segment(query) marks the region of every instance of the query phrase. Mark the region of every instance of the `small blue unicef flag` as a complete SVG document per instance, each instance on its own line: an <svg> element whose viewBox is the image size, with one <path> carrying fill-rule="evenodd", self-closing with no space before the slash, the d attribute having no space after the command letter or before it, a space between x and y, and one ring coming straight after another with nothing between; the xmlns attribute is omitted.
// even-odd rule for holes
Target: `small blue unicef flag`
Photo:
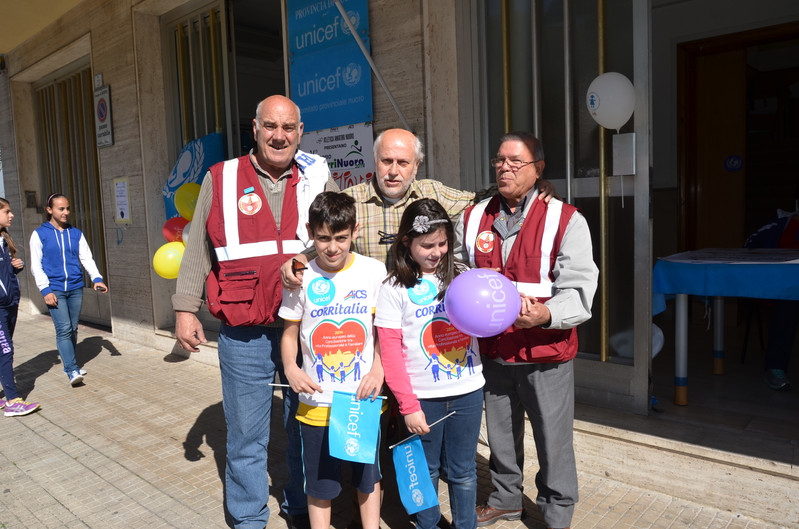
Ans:
<svg viewBox="0 0 799 529"><path fill-rule="evenodd" d="M335 391L331 409L329 428L329 441L330 455L339 459L353 462L374 464L376 459L378 436L382 398L357 400L352 393Z"/></svg>
<svg viewBox="0 0 799 529"><path fill-rule="evenodd" d="M162 190L166 212L166 219L180 216L174 203L175 192L182 185L188 183L200 183L210 167L215 164L224 160L224 136L219 133L213 133L192 141L184 146L170 175Z"/></svg>
<svg viewBox="0 0 799 529"><path fill-rule="evenodd" d="M413 514L438 505L438 496L433 486L429 473L425 454L419 437L415 436L410 440L396 446L393 450L393 458L398 488L401 500L408 514Z"/></svg>

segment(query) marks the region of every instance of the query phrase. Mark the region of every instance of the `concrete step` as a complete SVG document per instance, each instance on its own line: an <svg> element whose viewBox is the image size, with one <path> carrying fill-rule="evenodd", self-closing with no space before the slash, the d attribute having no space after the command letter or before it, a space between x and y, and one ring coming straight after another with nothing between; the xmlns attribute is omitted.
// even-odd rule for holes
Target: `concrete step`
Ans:
<svg viewBox="0 0 799 529"><path fill-rule="evenodd" d="M762 432L750 432L712 425L693 423L665 414L654 413L649 416L638 416L578 404L575 413L575 447L578 471L609 478L627 484L726 511L737 512L749 517L789 527L799 527L799 444L794 440ZM533 445L532 434L528 432L527 445Z"/></svg>

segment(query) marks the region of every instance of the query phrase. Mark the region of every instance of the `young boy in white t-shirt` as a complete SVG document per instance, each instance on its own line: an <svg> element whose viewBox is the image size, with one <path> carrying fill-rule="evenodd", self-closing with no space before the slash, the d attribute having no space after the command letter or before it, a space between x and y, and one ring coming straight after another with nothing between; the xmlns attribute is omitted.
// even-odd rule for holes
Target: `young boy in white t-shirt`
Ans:
<svg viewBox="0 0 799 529"><path fill-rule="evenodd" d="M317 196L310 207L307 228L318 255L304 268L297 260L294 274L302 275L302 288L291 291L285 289L279 315L286 321L280 348L286 376L293 390L300 395L300 404L296 416L300 424L309 514L312 529L329 529L331 516L331 502L341 491L340 461L329 454L328 439L330 408L335 390L355 393L357 398L376 398L382 389L384 374L373 326L374 310L381 284L386 275L385 265L377 260L349 251L359 231L354 200L342 193L324 192ZM376 455L374 464L352 463L352 482L357 491L363 529L378 529L380 516L380 471ZM302 350L302 367L297 365L298 337Z"/></svg>

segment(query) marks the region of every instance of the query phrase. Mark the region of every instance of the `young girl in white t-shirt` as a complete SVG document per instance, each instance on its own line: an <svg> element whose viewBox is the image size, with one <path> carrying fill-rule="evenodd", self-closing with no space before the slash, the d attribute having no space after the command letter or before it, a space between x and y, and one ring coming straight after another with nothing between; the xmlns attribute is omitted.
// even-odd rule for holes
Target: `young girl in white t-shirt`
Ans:
<svg viewBox="0 0 799 529"><path fill-rule="evenodd" d="M434 199L421 199L410 204L404 212L395 241L389 253L389 274L380 291L374 324L378 330L386 381L395 396L409 432L420 435L431 477L437 489L440 470L447 476L454 529L474 529L478 526L475 509L477 485L475 457L481 423L484 381L477 340L457 330L450 322L443 303L445 291L457 274L469 268L456 262L452 253L454 242L453 224L443 207ZM436 506L417 513L417 529L434 529L440 518L440 509ZM453 411L457 413L432 427L427 426Z"/></svg>

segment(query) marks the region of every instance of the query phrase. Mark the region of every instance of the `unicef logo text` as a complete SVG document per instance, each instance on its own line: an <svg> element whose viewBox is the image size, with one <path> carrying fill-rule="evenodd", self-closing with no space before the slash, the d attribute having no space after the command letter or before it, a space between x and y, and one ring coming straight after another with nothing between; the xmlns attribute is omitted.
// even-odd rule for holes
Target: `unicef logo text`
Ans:
<svg viewBox="0 0 799 529"><path fill-rule="evenodd" d="M343 75L343 81L347 86L352 87L359 83L361 78L362 72L361 66L356 63L350 63L345 69Z"/></svg>
<svg viewBox="0 0 799 529"><path fill-rule="evenodd" d="M352 87L360 82L362 74L361 66L355 63L351 63L343 68L338 66L333 74L320 76L317 72L314 78L296 83L298 97L306 97L312 95L332 91L341 88L341 81L348 87Z"/></svg>
<svg viewBox="0 0 799 529"><path fill-rule="evenodd" d="M324 277L319 277L310 282L308 289L308 298L311 303L320 306L324 306L330 304L335 296L335 287L331 280Z"/></svg>
<svg viewBox="0 0 799 529"><path fill-rule="evenodd" d="M351 22L353 27L357 30L359 26L360 20L360 13L353 11L348 11L347 15ZM344 34L349 35L350 33L349 27L347 26L346 22L343 18L341 21L341 28Z"/></svg>
<svg viewBox="0 0 799 529"><path fill-rule="evenodd" d="M424 501L424 495L419 489L414 489L411 494L413 502L418 506L419 506L423 505Z"/></svg>
<svg viewBox="0 0 799 529"><path fill-rule="evenodd" d="M346 440L345 445L345 452L350 456L354 456L358 453L360 449L359 442L357 439L351 437Z"/></svg>
<svg viewBox="0 0 799 529"><path fill-rule="evenodd" d="M413 287L408 290L408 296L413 303L417 305L427 305L433 302L438 294L437 288L429 279L423 279Z"/></svg>

